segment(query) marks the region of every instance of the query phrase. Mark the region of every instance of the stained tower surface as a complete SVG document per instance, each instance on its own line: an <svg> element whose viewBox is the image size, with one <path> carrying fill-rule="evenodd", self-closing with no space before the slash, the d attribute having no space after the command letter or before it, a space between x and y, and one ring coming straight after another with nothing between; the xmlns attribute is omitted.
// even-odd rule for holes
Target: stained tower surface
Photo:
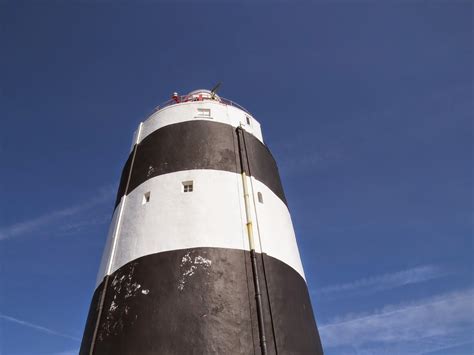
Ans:
<svg viewBox="0 0 474 355"><path fill-rule="evenodd" d="M156 110L137 128L129 157L124 165L104 252L79 354L323 354L314 317L290 215L275 160L263 141L260 125L245 109L207 90L197 90L185 96L177 96Z"/></svg>

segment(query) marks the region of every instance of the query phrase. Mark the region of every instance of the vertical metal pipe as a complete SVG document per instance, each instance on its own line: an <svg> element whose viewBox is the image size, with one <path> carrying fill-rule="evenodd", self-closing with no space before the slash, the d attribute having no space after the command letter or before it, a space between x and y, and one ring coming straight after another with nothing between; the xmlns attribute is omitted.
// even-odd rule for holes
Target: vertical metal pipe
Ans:
<svg viewBox="0 0 474 355"><path fill-rule="evenodd" d="M246 223L249 242L250 253L255 294L256 301L257 315L259 334L261 351L262 355L267 355L267 349L263 311L262 298L259 279L256 253L255 249L255 245L250 207L248 186L247 181L246 168L243 162L243 157L247 158L245 154L242 128L237 128L239 147L239 152L242 171L242 178L246 217Z"/></svg>
<svg viewBox="0 0 474 355"><path fill-rule="evenodd" d="M250 249L250 253L254 285L257 310L257 315L259 331L260 343L261 351L262 355L266 355L267 353L264 319L263 314L262 298L259 279L257 262L253 232L252 220L251 219L249 197L247 181L247 177L245 173L246 172L242 172L242 177L244 193L245 206L247 222L247 229Z"/></svg>

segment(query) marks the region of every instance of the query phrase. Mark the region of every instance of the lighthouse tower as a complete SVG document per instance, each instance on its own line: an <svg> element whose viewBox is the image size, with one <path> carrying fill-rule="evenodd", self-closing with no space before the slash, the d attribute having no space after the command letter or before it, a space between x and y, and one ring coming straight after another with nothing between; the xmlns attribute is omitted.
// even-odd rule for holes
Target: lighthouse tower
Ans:
<svg viewBox="0 0 474 355"><path fill-rule="evenodd" d="M275 160L263 141L260 125L254 117L242 107L207 90L198 90L184 96L174 94L172 100L157 108L138 128L134 136L131 151L123 169L112 219L79 354L323 354L312 309L290 215Z"/></svg>

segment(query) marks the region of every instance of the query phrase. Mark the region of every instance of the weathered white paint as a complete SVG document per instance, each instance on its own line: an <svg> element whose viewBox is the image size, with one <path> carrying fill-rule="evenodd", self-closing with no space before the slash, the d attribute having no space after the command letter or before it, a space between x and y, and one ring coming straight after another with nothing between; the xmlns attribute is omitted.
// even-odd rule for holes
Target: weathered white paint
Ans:
<svg viewBox="0 0 474 355"><path fill-rule="evenodd" d="M135 144L138 144L141 140L141 133L143 125L143 123L142 121L139 125L138 129L134 132L133 139L132 143L131 148L130 150L132 151Z"/></svg>
<svg viewBox="0 0 474 355"><path fill-rule="evenodd" d="M196 120L206 120L224 123L236 127L240 126L258 139L263 142L261 128L259 122L249 114L239 108L215 101L209 100L203 101L190 101L168 106L154 113L146 120L140 124L141 130L141 134L137 134L140 128L134 133L134 141L139 142L156 130L165 126L182 122ZM200 116L198 109L204 109L202 108L210 109L210 118ZM247 124L247 116L250 120L250 124Z"/></svg>
<svg viewBox="0 0 474 355"><path fill-rule="evenodd" d="M260 247L265 253L282 261L291 266L304 278L305 278L298 247L290 214L288 208L278 196L263 183L251 176L251 181L253 201L253 205L256 210L256 216L257 226L261 244ZM263 203L258 202L257 193L262 192Z"/></svg>
<svg viewBox="0 0 474 355"><path fill-rule="evenodd" d="M102 282L103 278L107 273L109 268L109 263L114 242L115 232L117 228L117 223L119 219L119 216L121 212L122 200L119 205L115 209L110 223L105 245L96 281L96 286Z"/></svg>
<svg viewBox="0 0 474 355"><path fill-rule="evenodd" d="M112 273L125 264L142 256L167 251L200 247L210 247L249 250L246 226L242 180L240 174L215 170L188 170L158 176L146 181L132 191L116 208L116 212L123 210L121 220L114 214L102 263L110 259L110 268L101 266L97 281L101 282L106 273ZM257 206L258 224L254 223L253 230L256 240L259 236L261 242L256 245L256 252L264 252L288 264L304 277L290 216L286 205L262 183L252 178L254 188L255 200L257 191L262 191L264 198L264 205ZM183 192L182 182L193 180L193 192ZM148 203L142 204L143 195L151 191L151 197ZM251 204L252 219L256 221L255 206Z"/></svg>
<svg viewBox="0 0 474 355"><path fill-rule="evenodd" d="M128 196L123 196L120 203L118 217L117 221L115 224L115 230L113 231L111 249L107 266L107 274L110 274L113 264L117 247L118 242L120 234L120 230L122 223L121 223L126 204L126 201Z"/></svg>

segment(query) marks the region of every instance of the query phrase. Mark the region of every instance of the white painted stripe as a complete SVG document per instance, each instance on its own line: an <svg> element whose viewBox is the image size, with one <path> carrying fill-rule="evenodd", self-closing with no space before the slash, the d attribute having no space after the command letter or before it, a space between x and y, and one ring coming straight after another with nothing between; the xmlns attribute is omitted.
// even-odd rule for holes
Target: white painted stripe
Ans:
<svg viewBox="0 0 474 355"><path fill-rule="evenodd" d="M138 144L141 140L141 133L143 125L143 122L140 122L138 129L134 132L133 140L132 145L130 150L132 151L135 144Z"/></svg>
<svg viewBox="0 0 474 355"><path fill-rule="evenodd" d="M126 204L123 198L116 211L123 209L122 218L114 215L111 225L118 224L118 234L115 238L109 236L103 259L108 259L112 255L110 268L101 267L97 280L99 284L105 275L112 273L125 264L140 257L160 252L189 248L208 247L249 250L246 228L242 181L240 174L216 170L190 170L161 175L146 181L133 190L127 197ZM261 244L265 253L288 264L304 277L290 216L286 205L262 183L252 178L255 189L262 192L265 204L257 207ZM182 182L193 180L193 192L183 192ZM150 202L143 204L143 195L150 191ZM254 224L254 234L258 235L258 227ZM263 252L258 243L257 242L256 251ZM251 208L254 217L255 219L255 208ZM110 235L116 229L111 227ZM116 243L115 249L112 242Z"/></svg>
<svg viewBox="0 0 474 355"><path fill-rule="evenodd" d="M253 195L255 203L257 223L261 246L260 247L267 254L282 261L291 266L300 273L303 278L305 277L294 230L290 214L288 208L276 194L263 183L252 177L252 183ZM263 199L263 203L258 202L257 193L261 192Z"/></svg>
<svg viewBox="0 0 474 355"><path fill-rule="evenodd" d="M166 107L151 115L148 119L141 123L134 135L134 141L139 142L156 130L165 126L177 123L195 120L206 120L228 124L236 128L240 126L258 139L263 143L261 128L259 122L249 114L238 108L213 101L198 101L182 103ZM210 118L200 117L197 110L204 108L210 108ZM247 117L249 118L250 124L247 123ZM141 134L136 133L141 129Z"/></svg>
<svg viewBox="0 0 474 355"><path fill-rule="evenodd" d="M113 238L112 246L110 254L109 261L107 267L107 274L111 273L112 266L114 263L114 259L119 238L120 234L120 230L122 218L123 216L124 206L126 206L126 204L127 196L123 196L120 205L118 220L116 224L114 233L112 238Z"/></svg>
<svg viewBox="0 0 474 355"><path fill-rule="evenodd" d="M118 218L121 212L122 208L122 204L120 201L119 208L115 208L109 227L106 242L98 272L96 281L96 285L98 285L102 282L103 278L107 273L109 268L109 264L111 253L115 239L115 233L117 226Z"/></svg>

